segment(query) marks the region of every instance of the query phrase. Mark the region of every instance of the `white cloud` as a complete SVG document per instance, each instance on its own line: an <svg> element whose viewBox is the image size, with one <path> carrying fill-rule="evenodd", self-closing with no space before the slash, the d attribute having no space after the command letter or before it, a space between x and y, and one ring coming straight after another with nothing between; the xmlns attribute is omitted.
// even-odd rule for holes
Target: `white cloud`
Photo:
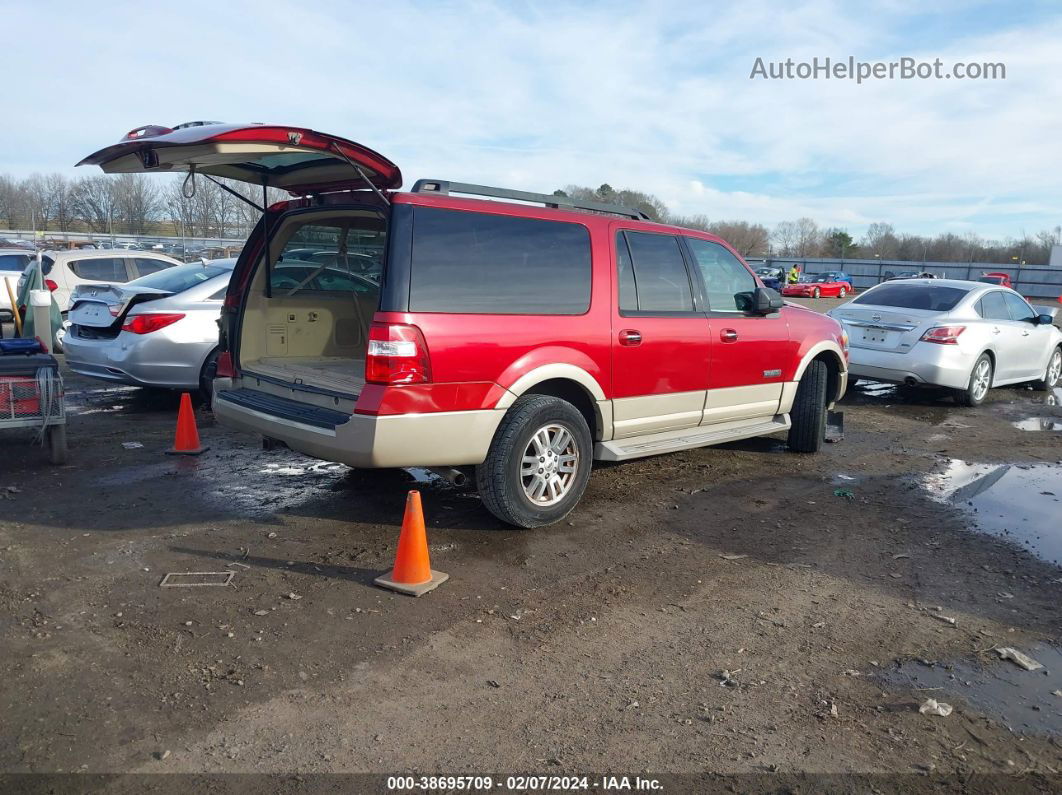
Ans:
<svg viewBox="0 0 1062 795"><path fill-rule="evenodd" d="M1 130L6 145L0 171L60 170L140 123L175 123L195 118L291 122L345 135L378 149L399 163L408 181L428 175L545 191L570 183L638 188L654 192L680 212L770 222L805 215L858 232L866 223L885 219L910 232L969 227L988 237L1058 224L1057 141L1062 137L1062 85L1055 78L1062 66L1062 24L1057 17L981 35L953 36L933 48L910 52L908 5L883 2L856 13L846 4L819 1L789 8L766 2L737 3L729 8L683 3L582 4L461 2L364 4L204 3L187 0L178 7L110 4L103 10L72 4L59 14L38 3L11 10L8 30L36 30L48 19L47 47L35 37L11 36L5 48L8 74L22 73ZM748 79L754 58L848 56L871 60L910 55L927 59L1004 61L1006 81L763 82Z"/></svg>

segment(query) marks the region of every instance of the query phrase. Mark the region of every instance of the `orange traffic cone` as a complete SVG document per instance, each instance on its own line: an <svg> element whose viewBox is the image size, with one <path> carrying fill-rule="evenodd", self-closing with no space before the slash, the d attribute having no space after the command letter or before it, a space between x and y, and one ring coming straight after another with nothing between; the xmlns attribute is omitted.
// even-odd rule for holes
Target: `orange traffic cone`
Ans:
<svg viewBox="0 0 1062 795"><path fill-rule="evenodd" d="M448 574L431 570L420 492L412 489L408 494L403 522L397 548L394 567L388 574L375 578L374 583L382 587L417 597L432 590L448 579Z"/></svg>
<svg viewBox="0 0 1062 795"><path fill-rule="evenodd" d="M171 449L164 451L168 454L179 455L198 455L209 449L201 445L197 429L193 410L189 393L182 393L179 410L174 445Z"/></svg>

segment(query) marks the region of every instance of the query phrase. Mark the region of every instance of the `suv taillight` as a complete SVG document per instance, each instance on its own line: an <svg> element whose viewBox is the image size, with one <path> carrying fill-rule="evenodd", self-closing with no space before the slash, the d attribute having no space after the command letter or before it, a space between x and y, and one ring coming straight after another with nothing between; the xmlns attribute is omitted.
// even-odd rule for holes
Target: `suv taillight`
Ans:
<svg viewBox="0 0 1062 795"><path fill-rule="evenodd" d="M137 334L144 334L151 333L171 325L185 317L184 313L147 313L128 317L121 330Z"/></svg>
<svg viewBox="0 0 1062 795"><path fill-rule="evenodd" d="M423 334L417 326L375 322L371 325L366 359L365 378L368 383L392 385L399 384L425 383L431 381L431 370L428 349Z"/></svg>
<svg viewBox="0 0 1062 795"><path fill-rule="evenodd" d="M234 370L231 352L225 351L219 354L216 362L215 377L220 378L230 378L234 377Z"/></svg>
<svg viewBox="0 0 1062 795"><path fill-rule="evenodd" d="M919 340L939 344L958 344L958 338L965 329L965 326L945 326L929 328L921 337Z"/></svg>

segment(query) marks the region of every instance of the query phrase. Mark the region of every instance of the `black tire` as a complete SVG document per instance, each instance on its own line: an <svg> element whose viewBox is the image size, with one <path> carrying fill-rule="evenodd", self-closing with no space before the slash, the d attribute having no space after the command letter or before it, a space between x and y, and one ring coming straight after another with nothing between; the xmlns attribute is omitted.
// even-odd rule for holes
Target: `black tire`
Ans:
<svg viewBox="0 0 1062 795"><path fill-rule="evenodd" d="M994 367L991 356L987 353L982 353L975 362L970 375L966 389L957 391L955 397L957 403L962 406L969 407L975 407L983 403L991 387L994 374ZM983 394L979 394L976 383L976 378L983 361L988 361L988 387Z"/></svg>
<svg viewBox="0 0 1062 795"><path fill-rule="evenodd" d="M816 287L816 288L813 289L811 298L812 297L814 299L818 299L820 296L820 289Z"/></svg>
<svg viewBox="0 0 1062 795"><path fill-rule="evenodd" d="M825 437L826 417L826 396L828 381L828 369L824 362L817 360L810 363L800 380L790 415L791 423L787 441L790 450L801 453L815 453L821 449Z"/></svg>
<svg viewBox="0 0 1062 795"><path fill-rule="evenodd" d="M207 357L202 367L199 378L199 392L206 406L211 409L212 403L212 383L216 373L217 361L219 354L219 349L214 349Z"/></svg>
<svg viewBox="0 0 1062 795"><path fill-rule="evenodd" d="M68 451L66 437L66 429L65 425L52 425L47 430L47 438L49 461L55 465L62 465L66 463Z"/></svg>
<svg viewBox="0 0 1062 795"><path fill-rule="evenodd" d="M1055 357L1062 357L1062 347L1057 347L1052 353L1045 371L1044 377L1033 382L1034 389L1041 391L1050 391L1062 378L1057 370L1058 364ZM1054 374L1051 370L1055 370Z"/></svg>
<svg viewBox="0 0 1062 795"><path fill-rule="evenodd" d="M592 440L585 418L573 405L556 397L541 395L525 395L517 400L506 414L495 434L485 461L476 467L475 478L483 503L492 514L503 521L519 527L530 528L553 524L568 515L581 498L589 478L592 464ZM559 426L570 433L578 456L567 491L560 500L549 506L536 505L526 494L521 474L522 457L537 432L549 424Z"/></svg>
<svg viewBox="0 0 1062 795"><path fill-rule="evenodd" d="M847 296L847 292L846 288L842 287L841 287L838 292L838 297L839 299L843 299Z"/></svg>

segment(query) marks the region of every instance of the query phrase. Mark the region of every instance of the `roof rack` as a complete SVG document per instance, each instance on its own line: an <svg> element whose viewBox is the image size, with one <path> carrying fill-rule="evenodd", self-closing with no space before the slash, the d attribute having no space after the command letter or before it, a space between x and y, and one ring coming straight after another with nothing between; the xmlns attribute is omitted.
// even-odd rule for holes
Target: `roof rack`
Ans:
<svg viewBox="0 0 1062 795"><path fill-rule="evenodd" d="M566 196L551 195L442 180L420 179L413 185L411 193L433 193L447 195L454 193L541 204L554 209L567 208L614 214L640 220L652 220L644 211L625 206L591 201L576 200Z"/></svg>

